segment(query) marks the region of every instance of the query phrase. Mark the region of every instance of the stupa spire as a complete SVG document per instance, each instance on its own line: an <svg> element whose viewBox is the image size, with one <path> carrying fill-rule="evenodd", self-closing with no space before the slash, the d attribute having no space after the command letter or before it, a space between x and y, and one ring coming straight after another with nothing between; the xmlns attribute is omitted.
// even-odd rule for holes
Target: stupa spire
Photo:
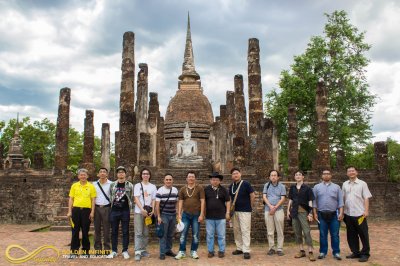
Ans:
<svg viewBox="0 0 400 266"><path fill-rule="evenodd" d="M180 80L182 80L186 77L194 78L196 80L200 79L200 75L196 72L195 68L193 50L191 37L190 20L189 11L188 13L187 27L186 44L185 43L184 61L182 67L182 73L179 77Z"/></svg>

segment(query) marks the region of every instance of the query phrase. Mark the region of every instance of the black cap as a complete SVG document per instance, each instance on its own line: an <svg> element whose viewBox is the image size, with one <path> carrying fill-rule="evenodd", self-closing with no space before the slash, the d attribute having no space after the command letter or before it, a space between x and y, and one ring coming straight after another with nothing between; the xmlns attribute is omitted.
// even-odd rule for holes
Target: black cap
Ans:
<svg viewBox="0 0 400 266"><path fill-rule="evenodd" d="M209 174L209 178L217 177L218 178L222 181L223 180L223 176L221 175L217 172L213 172L210 176Z"/></svg>
<svg viewBox="0 0 400 266"><path fill-rule="evenodd" d="M117 173L121 170L125 172L126 174L126 170L124 166L118 166L116 170Z"/></svg>

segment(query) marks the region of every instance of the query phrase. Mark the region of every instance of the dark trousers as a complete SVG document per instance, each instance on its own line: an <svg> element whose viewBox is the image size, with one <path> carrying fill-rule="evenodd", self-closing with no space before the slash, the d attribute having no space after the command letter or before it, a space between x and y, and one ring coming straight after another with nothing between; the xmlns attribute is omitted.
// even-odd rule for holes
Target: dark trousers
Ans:
<svg viewBox="0 0 400 266"><path fill-rule="evenodd" d="M365 256L370 257L370 250L369 239L367 219L365 218L361 224L358 224L358 220L361 216L356 217L352 216L344 215L344 221L346 225L347 230L347 240L350 250L355 254L361 256ZM359 241L360 239L363 246L360 252Z"/></svg>
<svg viewBox="0 0 400 266"><path fill-rule="evenodd" d="M74 228L72 229L71 250L73 252L77 252L79 249L81 245L79 237L79 233L81 229L82 231L82 254L86 254L89 255L90 245L89 237L88 235L91 221L90 220L90 215L91 209L89 208L85 208L73 207L72 212L72 220L74 224Z"/></svg>
<svg viewBox="0 0 400 266"><path fill-rule="evenodd" d="M121 222L122 226L122 233L123 245L122 252L123 252L128 250L129 240L129 230L130 214L130 210L118 210L112 209L110 213L110 221L112 228L112 251L117 252L118 242L118 237L119 225Z"/></svg>
<svg viewBox="0 0 400 266"><path fill-rule="evenodd" d="M94 228L95 232L94 239L94 249L97 250L109 250L111 249L110 244L110 224L109 220L110 216L110 207L100 207L96 206L95 210L94 221ZM102 240L102 236L104 240L103 242Z"/></svg>

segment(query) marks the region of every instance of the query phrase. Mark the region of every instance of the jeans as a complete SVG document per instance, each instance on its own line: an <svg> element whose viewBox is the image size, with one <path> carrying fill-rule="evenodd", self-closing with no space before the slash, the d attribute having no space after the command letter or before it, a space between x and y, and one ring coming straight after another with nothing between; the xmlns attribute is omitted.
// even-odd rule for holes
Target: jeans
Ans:
<svg viewBox="0 0 400 266"><path fill-rule="evenodd" d="M110 221L112 228L112 251L117 252L118 244L118 237L119 225L121 221L122 227L122 231L123 245L122 252L126 251L128 250L129 240L129 229L130 215L130 211L128 210L116 210L112 209L110 213Z"/></svg>
<svg viewBox="0 0 400 266"><path fill-rule="evenodd" d="M161 214L161 218L163 222L164 228L164 234L162 238L160 238L160 255L164 255L168 252L172 252L172 245L173 237L175 232L176 220L176 215L174 214Z"/></svg>
<svg viewBox="0 0 400 266"><path fill-rule="evenodd" d="M134 215L134 222L135 242L135 254L140 254L144 251L146 251L148 245L149 239L149 227L145 225L145 218L142 214L136 213Z"/></svg>
<svg viewBox="0 0 400 266"><path fill-rule="evenodd" d="M214 235L216 232L217 236L219 252L225 252L226 240L225 242L226 228L226 220L224 219L213 220L211 219L206 219L207 244L208 252L214 252Z"/></svg>
<svg viewBox="0 0 400 266"><path fill-rule="evenodd" d="M192 228L192 236L191 251L197 251L199 243L199 221L198 223L199 214L191 214L184 212L182 214L182 221L184 224L184 229L181 234L180 239L180 246L179 251L181 251L185 252L186 250L186 242L189 229L190 225Z"/></svg>
<svg viewBox="0 0 400 266"><path fill-rule="evenodd" d="M318 225L320 233L320 253L327 254L328 250L328 232L329 230L331 236L331 240L332 254L340 254L340 250L339 243L340 245L339 235L340 223L338 220L337 213L333 216L331 220L324 220L320 212L318 212L319 225Z"/></svg>

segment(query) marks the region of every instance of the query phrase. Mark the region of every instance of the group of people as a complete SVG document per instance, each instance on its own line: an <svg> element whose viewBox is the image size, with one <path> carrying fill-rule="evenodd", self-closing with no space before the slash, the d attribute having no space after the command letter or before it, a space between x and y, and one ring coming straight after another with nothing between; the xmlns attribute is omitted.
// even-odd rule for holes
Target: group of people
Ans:
<svg viewBox="0 0 400 266"><path fill-rule="evenodd" d="M91 221L95 222L94 249L98 251L109 251L108 258L115 258L118 253L118 235L120 223L122 227L122 255L125 260L131 258L128 252L129 240L129 225L132 210L134 214L134 259L139 262L143 257L148 257L149 225L155 223L161 232L159 258L164 261L168 255L178 260L186 257L186 245L188 234L191 227L192 237L189 256L198 260L199 234L200 223L205 222L208 259L217 256L223 259L226 249L225 239L227 222L233 227L236 248L231 255L243 255L243 259L250 259L251 225L251 217L255 202L255 191L249 182L242 179L240 169L235 167L231 171L232 182L228 189L220 184L224 177L215 171L210 176L210 185L204 187L196 182L196 173L192 171L187 172L186 185L178 189L173 186L174 178L171 174L164 174L164 185L157 189L151 182L151 171L145 167L140 173L141 181L134 185L126 179L126 169L120 165L116 170L117 180L113 182L108 179L108 169L100 168L98 172L98 181L91 183L87 181L88 173L87 169L78 169L78 181L72 185L69 196L69 207L67 216L71 219L72 234L71 245L71 259L79 254L85 256L91 255L88 233ZM366 183L358 178L357 168L350 166L347 170L348 181L344 182L342 189L332 182L331 172L327 169L322 172L321 182L312 188L304 183L304 174L299 170L293 175L296 183L289 188L286 219L291 220L299 250L295 258L308 257L311 262L315 259L309 223L315 220L318 224L320 235L320 247L318 259L324 259L328 252L328 232L330 233L332 254L335 259L341 260L339 244L340 221L344 220L347 230L347 239L351 252L346 258L351 259L357 258L361 262L367 261L370 254L367 219L371 194ZM263 192L264 215L267 231L269 248L267 254L283 256L284 231L285 217L283 206L286 200L286 186L279 181L281 173L272 169L269 174L269 181L264 185ZM179 241L179 250L176 255L172 249L174 235L180 224L181 233ZM82 231L82 250L79 251L81 244L79 238L79 231ZM218 253L214 248L215 235L217 239ZM303 237L308 249L308 255L303 246ZM359 238L363 244L360 251ZM275 244L275 231L278 236Z"/></svg>

